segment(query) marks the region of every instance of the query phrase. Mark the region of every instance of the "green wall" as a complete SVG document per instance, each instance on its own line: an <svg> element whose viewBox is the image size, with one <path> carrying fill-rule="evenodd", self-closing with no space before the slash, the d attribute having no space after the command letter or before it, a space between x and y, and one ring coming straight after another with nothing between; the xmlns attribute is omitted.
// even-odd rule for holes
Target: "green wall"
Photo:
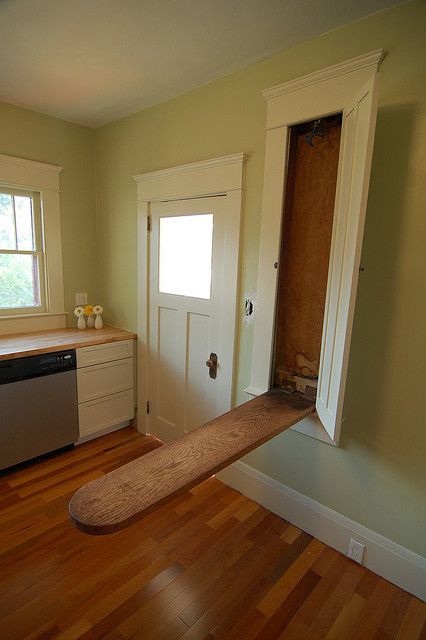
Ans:
<svg viewBox="0 0 426 640"><path fill-rule="evenodd" d="M94 133L91 129L0 102L0 153L32 160L62 166L63 170L60 175L60 200L64 279L65 309L71 313L75 305L75 292L87 291L90 299L96 304L97 260L94 164ZM70 314L67 319L68 323L74 324L76 319Z"/></svg>
<svg viewBox="0 0 426 640"><path fill-rule="evenodd" d="M241 291L256 289L263 171L266 109L260 90L382 46L388 53L382 65L379 113L363 252L365 270L360 278L349 368L342 441L338 449L292 431L286 433L248 455L245 461L259 470L418 553L426 554L426 538L420 528L424 512L426 419L420 409L424 395L425 343L422 327L426 308L424 288L426 222L425 209L425 176L426 102L425 47L426 3L414 2L396 7L297 46L201 88L97 130L95 134L99 222L98 233L100 297L112 322L130 329L136 329L136 189L131 176L141 172L243 151L249 154L244 222ZM243 389L249 382L251 360L252 328L239 327L236 401L245 400Z"/></svg>

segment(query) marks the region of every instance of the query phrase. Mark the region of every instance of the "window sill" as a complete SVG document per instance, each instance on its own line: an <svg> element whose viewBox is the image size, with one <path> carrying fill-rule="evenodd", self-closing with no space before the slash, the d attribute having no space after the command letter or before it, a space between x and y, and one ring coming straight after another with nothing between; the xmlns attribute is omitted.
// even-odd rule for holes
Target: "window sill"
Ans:
<svg viewBox="0 0 426 640"><path fill-rule="evenodd" d="M13 320L29 318L44 318L60 316L67 316L69 312L41 312L39 313L28 313L4 315L0 315L0 320Z"/></svg>
<svg viewBox="0 0 426 640"><path fill-rule="evenodd" d="M0 316L0 336L26 332L32 332L55 329L65 328L67 312L44 312L40 313L5 315Z"/></svg>

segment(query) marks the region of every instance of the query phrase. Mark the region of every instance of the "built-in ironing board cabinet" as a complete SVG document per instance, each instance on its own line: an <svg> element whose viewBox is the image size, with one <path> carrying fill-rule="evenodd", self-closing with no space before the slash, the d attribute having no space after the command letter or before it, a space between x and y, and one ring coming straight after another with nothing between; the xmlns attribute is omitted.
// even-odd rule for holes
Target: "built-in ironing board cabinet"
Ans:
<svg viewBox="0 0 426 640"><path fill-rule="evenodd" d="M267 126L260 256L251 381L246 393L253 398L277 384L290 393L305 386L316 402L316 414L306 418L291 428L332 444L338 444L343 412L343 404L369 182L378 98L378 68L384 52L378 50L262 92L267 101Z"/></svg>

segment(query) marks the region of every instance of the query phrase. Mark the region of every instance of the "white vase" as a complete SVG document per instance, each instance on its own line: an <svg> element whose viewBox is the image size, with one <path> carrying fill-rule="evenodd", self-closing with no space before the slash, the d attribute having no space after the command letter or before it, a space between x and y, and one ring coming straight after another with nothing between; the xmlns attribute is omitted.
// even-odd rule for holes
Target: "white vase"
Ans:
<svg viewBox="0 0 426 640"><path fill-rule="evenodd" d="M87 319L87 328L94 328L95 324L95 316L93 315L89 315Z"/></svg>
<svg viewBox="0 0 426 640"><path fill-rule="evenodd" d="M94 322L95 329L102 329L103 327L103 323L102 316L100 315L96 315L95 320L95 324Z"/></svg>
<svg viewBox="0 0 426 640"><path fill-rule="evenodd" d="M82 330L86 328L86 321L84 317L85 316L78 316L77 325L78 329Z"/></svg>

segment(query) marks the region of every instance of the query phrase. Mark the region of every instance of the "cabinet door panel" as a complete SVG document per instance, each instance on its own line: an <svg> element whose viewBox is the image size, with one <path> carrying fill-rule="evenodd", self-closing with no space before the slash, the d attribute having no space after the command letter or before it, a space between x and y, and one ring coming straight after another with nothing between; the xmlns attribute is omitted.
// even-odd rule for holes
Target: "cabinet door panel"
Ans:
<svg viewBox="0 0 426 640"><path fill-rule="evenodd" d="M130 357L133 357L133 340L125 340L116 342L90 346L80 348L76 350L77 356L77 367L80 368Z"/></svg>
<svg viewBox="0 0 426 640"><path fill-rule="evenodd" d="M81 438L120 424L134 417L134 399L133 388L129 390L99 399L80 404L79 407L79 433Z"/></svg>
<svg viewBox="0 0 426 640"><path fill-rule="evenodd" d="M77 377L78 399L79 403L85 402L118 392L133 388L133 358L127 358L125 359L91 366L77 370Z"/></svg>

